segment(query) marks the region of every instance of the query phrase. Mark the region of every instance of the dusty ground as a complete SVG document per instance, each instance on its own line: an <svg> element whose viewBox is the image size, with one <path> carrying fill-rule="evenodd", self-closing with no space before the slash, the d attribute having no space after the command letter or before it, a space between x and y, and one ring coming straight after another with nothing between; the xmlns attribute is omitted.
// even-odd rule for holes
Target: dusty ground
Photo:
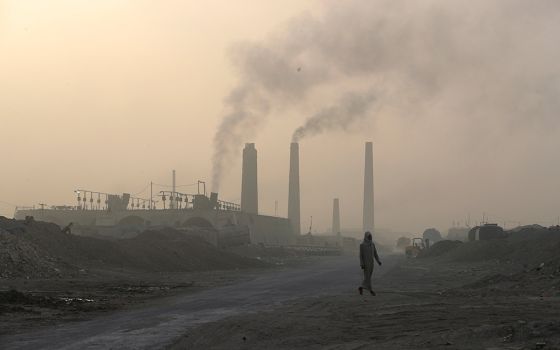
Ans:
<svg viewBox="0 0 560 350"><path fill-rule="evenodd" d="M207 288L222 286L249 278L256 270L274 268L282 261L282 255L273 262L267 262L265 258L256 259L220 250L196 236L190 236L176 230L165 228L155 231L147 231L131 239L118 239L110 240L77 236L65 233L57 225L33 220L16 220L0 217L0 336L25 332L70 321L79 321L94 318L113 311L140 307L158 298L189 294Z"/></svg>
<svg viewBox="0 0 560 350"><path fill-rule="evenodd" d="M177 349L412 349L420 348L443 349L560 349L560 293L543 295L542 291L528 286L513 287L511 283L502 284L503 278L492 283L487 276L501 276L512 275L512 265L493 262L475 263L448 263L444 265L433 259L417 259L401 263L376 281L377 297L366 295L360 297L354 287L341 294L292 300L277 309L234 316L200 326L189 331L170 348ZM536 270L528 270L528 274L537 274Z"/></svg>
<svg viewBox="0 0 560 350"><path fill-rule="evenodd" d="M238 270L244 278L229 285L203 289L193 293L179 293L173 296L153 299L139 306L102 314L86 320L78 320L74 322L65 322L20 333L0 336L0 344L6 349L156 349L168 347L188 330L195 328L199 325L221 319L231 315L238 315L277 308L290 300L315 295L336 295L354 283L359 274L356 270L356 260L354 256L335 256L337 257L314 258L297 267L281 265L275 268L254 270L256 274L252 275L246 270ZM396 260L387 259L385 263L389 266Z"/></svg>
<svg viewBox="0 0 560 350"><path fill-rule="evenodd" d="M53 293L59 305L44 311L41 303L20 303L24 310L9 310L1 325L7 331L0 336L0 344L7 349L162 349L417 349L560 349L560 259L557 253L560 248L560 235L545 231L514 236L506 240L457 244L444 243L421 258L406 260L403 255L382 255L383 266L375 269L374 280L377 296L359 296L357 292L360 275L356 255L316 258L299 265L283 264L267 269L178 274L174 273L137 275L133 278L125 271L116 271L113 279L94 279L34 281L19 280L18 288ZM96 309L95 302L76 300L83 297L101 301L111 313Z"/></svg>
<svg viewBox="0 0 560 350"><path fill-rule="evenodd" d="M120 310L140 308L159 298L169 297L194 293L209 288L227 285L249 279L255 274L262 273L257 269L230 271L215 271L180 273L143 273L120 271L106 271L82 278L54 279L15 279L2 281L0 288L0 335L18 334L66 322L84 321Z"/></svg>

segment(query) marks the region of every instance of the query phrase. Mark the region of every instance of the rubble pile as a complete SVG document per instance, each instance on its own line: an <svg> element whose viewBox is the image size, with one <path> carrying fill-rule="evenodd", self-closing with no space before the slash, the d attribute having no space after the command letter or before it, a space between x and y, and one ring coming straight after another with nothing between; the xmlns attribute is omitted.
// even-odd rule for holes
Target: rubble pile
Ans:
<svg viewBox="0 0 560 350"><path fill-rule="evenodd" d="M39 247L16 234L12 234L5 230L0 229L0 277L4 278L25 277L29 276L46 278L70 272L76 271L77 268L62 262Z"/></svg>
<svg viewBox="0 0 560 350"><path fill-rule="evenodd" d="M198 237L185 234L170 228L154 231L147 231L134 238L114 240L77 236L63 232L58 225L43 222L14 220L0 217L0 277L5 278L25 277L30 278L47 278L59 276L70 276L91 269L126 269L151 272L164 272L194 271L259 267L266 266L263 262L220 250Z"/></svg>

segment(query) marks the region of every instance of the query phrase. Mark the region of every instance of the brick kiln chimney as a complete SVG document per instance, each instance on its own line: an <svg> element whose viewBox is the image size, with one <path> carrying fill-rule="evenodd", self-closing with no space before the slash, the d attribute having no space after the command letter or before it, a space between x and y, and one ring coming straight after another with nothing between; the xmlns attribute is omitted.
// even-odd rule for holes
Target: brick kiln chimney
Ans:
<svg viewBox="0 0 560 350"><path fill-rule="evenodd" d="M248 213L258 214L258 196L257 173L257 151L254 143L246 143L243 152L242 173L241 196L241 210Z"/></svg>
<svg viewBox="0 0 560 350"><path fill-rule="evenodd" d="M334 197L333 202L333 206L332 227L332 233L335 235L339 234L341 230L340 229L340 218L339 203L339 199Z"/></svg>
<svg viewBox="0 0 560 350"><path fill-rule="evenodd" d="M363 214L363 231L370 231L373 235L374 227L374 187L373 180L374 182L373 173L373 147L372 142L365 142L365 157L364 180Z"/></svg>
<svg viewBox="0 0 560 350"><path fill-rule="evenodd" d="M299 235L301 234L300 217L300 196L299 173L299 147L298 143L292 142L290 148L290 158L289 181L288 215L294 234Z"/></svg>

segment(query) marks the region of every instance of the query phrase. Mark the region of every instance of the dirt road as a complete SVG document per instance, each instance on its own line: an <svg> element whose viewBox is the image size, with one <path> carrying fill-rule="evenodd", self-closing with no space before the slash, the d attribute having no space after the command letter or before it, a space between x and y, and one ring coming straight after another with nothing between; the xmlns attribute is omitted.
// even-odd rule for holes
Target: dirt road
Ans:
<svg viewBox="0 0 560 350"><path fill-rule="evenodd" d="M492 261L469 263L457 263L427 259L410 259L392 268L381 278L376 280L377 297L357 295L356 289L342 288L332 295L315 296L287 301L276 309L255 314L238 314L185 331L185 335L172 345L170 349L300 349L311 350L416 349L493 349L527 350L532 349L560 349L560 294L541 291L535 284L523 285L511 282L512 264ZM524 275L532 280L533 274L552 282L552 277L530 268Z"/></svg>
<svg viewBox="0 0 560 350"><path fill-rule="evenodd" d="M65 324L35 332L0 338L0 343L3 349L98 349L117 348L121 349L164 348L173 343L187 331L199 325L235 315L272 310L291 300L321 295L335 295L354 291L359 284L360 274L356 257L350 256L340 256L322 260L298 269L290 269L265 273L250 281L228 286L203 291L185 296L163 299L145 308L124 311L92 320ZM375 277L380 277L402 258L395 256L389 256L384 259L384 265L376 270Z"/></svg>

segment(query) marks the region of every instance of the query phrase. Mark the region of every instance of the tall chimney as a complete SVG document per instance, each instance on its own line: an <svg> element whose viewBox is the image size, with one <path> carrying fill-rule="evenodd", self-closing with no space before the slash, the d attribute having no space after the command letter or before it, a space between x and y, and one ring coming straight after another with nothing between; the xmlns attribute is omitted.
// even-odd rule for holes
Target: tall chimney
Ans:
<svg viewBox="0 0 560 350"><path fill-rule="evenodd" d="M288 219L290 220L294 234L299 235L301 234L300 217L300 196L299 173L299 147L298 143L292 142L290 148L290 158L289 181L288 215Z"/></svg>
<svg viewBox="0 0 560 350"><path fill-rule="evenodd" d="M332 233L335 235L340 234L340 218L339 203L339 199L334 197L333 202L333 206L332 227Z"/></svg>
<svg viewBox="0 0 560 350"><path fill-rule="evenodd" d="M242 174L241 195L241 210L248 213L258 214L258 196L257 173L257 151L254 143L246 143L243 152Z"/></svg>
<svg viewBox="0 0 560 350"><path fill-rule="evenodd" d="M374 206L373 161L373 147L372 142L365 142L365 158L364 181L363 213L363 231L370 231L373 235L374 227Z"/></svg>

